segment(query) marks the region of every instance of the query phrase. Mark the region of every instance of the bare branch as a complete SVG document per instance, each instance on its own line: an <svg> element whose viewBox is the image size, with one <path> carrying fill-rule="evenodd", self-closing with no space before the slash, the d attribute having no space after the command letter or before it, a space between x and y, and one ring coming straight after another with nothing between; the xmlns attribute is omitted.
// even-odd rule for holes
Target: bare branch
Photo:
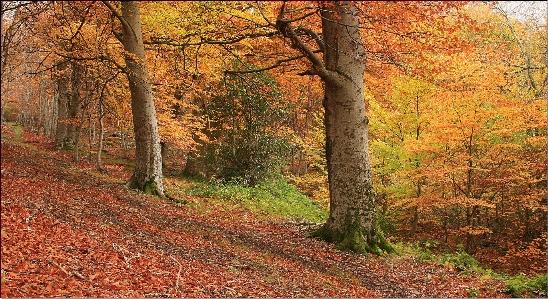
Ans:
<svg viewBox="0 0 548 299"><path fill-rule="evenodd" d="M24 7L31 4L33 3L30 1L20 3L15 5L15 6L10 7L9 8L7 3L18 3L15 1L2 1L2 5L1 12L2 15L7 12L13 10Z"/></svg>
<svg viewBox="0 0 548 299"><path fill-rule="evenodd" d="M227 74L238 74L255 73L273 69L280 66L284 63L292 61L301 59L307 57L304 55L299 55L301 56L290 57L285 59L281 59L277 60L275 64L265 67L256 69L240 70L228 70L224 72Z"/></svg>
<svg viewBox="0 0 548 299"><path fill-rule="evenodd" d="M283 19L284 11L285 7L285 3L281 7L276 24L276 27L283 36L288 37L291 41L292 47L296 48L302 52L314 66L308 73L318 75L321 77L327 76L327 71L323 62L319 57L315 55L315 52L308 48L295 32L288 21ZM303 29L300 30L304 32Z"/></svg>
<svg viewBox="0 0 548 299"><path fill-rule="evenodd" d="M316 42L321 52L324 52L325 50L325 44L323 40L319 35L319 34L312 30L301 26L296 29L297 34L298 32L302 32L308 35L313 38Z"/></svg>
<svg viewBox="0 0 548 299"><path fill-rule="evenodd" d="M275 28L276 27L275 23L273 23L269 20L266 17L263 12L261 8L260 1L257 1L257 3L258 9L260 13L263 18L270 26Z"/></svg>
<svg viewBox="0 0 548 299"><path fill-rule="evenodd" d="M205 44L218 45L224 45L236 43L241 41L245 39L251 39L261 37L271 37L279 34L279 31L267 31L269 32L258 33L254 33L241 35L232 39L224 40L214 40L203 38L198 42L186 42L188 43L180 42L176 42L172 40L168 39L152 39L143 43L146 44L157 44L174 46L181 47L192 46L196 46ZM189 34L182 39L198 35L198 33L193 34Z"/></svg>
<svg viewBox="0 0 548 299"><path fill-rule="evenodd" d="M129 23L128 25L125 19L124 19L112 4L108 1L103 0L102 2L122 24L127 24L125 25L129 27Z"/></svg>
<svg viewBox="0 0 548 299"><path fill-rule="evenodd" d="M121 23L124 28L126 28L127 33L128 32L134 32L132 27L129 24L124 18L109 1L103 0L102 1L103 3ZM123 37L121 34L113 32L116 38L121 42Z"/></svg>

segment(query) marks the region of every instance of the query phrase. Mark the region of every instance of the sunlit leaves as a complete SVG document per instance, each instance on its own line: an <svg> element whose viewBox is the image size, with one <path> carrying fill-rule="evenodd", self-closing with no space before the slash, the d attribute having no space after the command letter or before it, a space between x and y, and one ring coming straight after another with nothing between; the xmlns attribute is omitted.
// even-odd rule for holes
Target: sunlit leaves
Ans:
<svg viewBox="0 0 548 299"><path fill-rule="evenodd" d="M459 236L451 242L462 242L471 253L478 250L476 238L492 238L504 244L503 237L510 235L520 238L539 234L544 229L533 223L544 222L545 215L540 212L546 178L546 159L544 151L546 134L546 103L542 100L535 101L531 82L539 82L531 79L526 71L514 71L525 64L519 44L508 33L500 35L501 28L495 25L496 16L484 10L481 16L475 15L479 23L492 22L480 31L464 30L456 33L467 38L476 47L444 56L440 55L429 57L440 66L433 76L423 77L434 84L419 89L426 91L421 97L426 105L417 110L426 122L421 124L420 118L410 114L404 94L413 95L413 87L393 80L384 93L374 93L370 99L372 120L371 126L373 158L381 203L393 208L392 216L409 222L398 222L403 231L410 230L413 218L426 227L434 225L445 231L439 237L446 240L451 236ZM416 211L415 219L408 212L402 215L401 208ZM533 78L542 78L542 71L534 69ZM542 43L542 38L536 38L531 44ZM422 130L419 135L413 128Z"/></svg>

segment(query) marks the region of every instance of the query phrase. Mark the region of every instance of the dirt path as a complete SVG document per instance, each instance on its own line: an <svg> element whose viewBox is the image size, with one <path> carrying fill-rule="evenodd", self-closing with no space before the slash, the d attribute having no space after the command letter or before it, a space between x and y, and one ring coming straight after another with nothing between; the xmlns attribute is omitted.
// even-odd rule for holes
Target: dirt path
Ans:
<svg viewBox="0 0 548 299"><path fill-rule="evenodd" d="M305 237L308 232L296 224L264 222L248 211L240 210L225 212L203 200L205 209L199 209L162 200L127 190L119 182L94 174L42 151L26 148L3 137L1 147L1 183L2 297L260 297L468 297L472 294L483 297L507 297L502 282L463 276L457 270L422 264L412 258L393 256L386 258L359 255L336 251L332 245Z"/></svg>

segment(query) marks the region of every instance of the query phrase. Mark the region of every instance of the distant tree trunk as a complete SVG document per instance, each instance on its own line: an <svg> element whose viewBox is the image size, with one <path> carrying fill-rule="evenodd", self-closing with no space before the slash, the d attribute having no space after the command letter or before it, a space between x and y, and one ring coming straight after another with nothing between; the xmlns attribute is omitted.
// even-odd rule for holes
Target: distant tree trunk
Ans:
<svg viewBox="0 0 548 299"><path fill-rule="evenodd" d="M104 137L104 124L103 120L104 116L103 107L103 99L101 95L99 102L99 137L98 141L97 158L97 167L100 172L105 172L105 168L102 162L103 139Z"/></svg>
<svg viewBox="0 0 548 299"><path fill-rule="evenodd" d="M325 91L323 103L325 111L326 153L330 194L330 214L326 223L313 234L327 241L336 243L339 249L362 253L369 252L380 254L382 250L392 251L392 247L386 241L376 222L375 194L373 188L368 145L368 122L364 98L364 83L365 53L359 30L359 21L355 5L347 1L341 2L323 2L321 12L323 41L318 42L324 53L323 61L312 53L283 18L283 10L278 18L277 27L280 32L291 39L293 44L302 49L314 66L304 74L320 75L325 84Z"/></svg>
<svg viewBox="0 0 548 299"><path fill-rule="evenodd" d="M75 128L72 138L74 141L74 148L73 150L74 160L77 163L81 162L80 161L80 152L79 147L80 149L81 132L84 124L86 113L86 109L79 109L80 111L80 117L79 122L77 126L75 125L76 130ZM87 105L87 100L85 105L86 107Z"/></svg>
<svg viewBox="0 0 548 299"><path fill-rule="evenodd" d="M93 135L95 123L92 122L92 113L90 113L89 112L87 121L88 123L88 163L91 163L92 159L92 152L94 140L93 139Z"/></svg>
<svg viewBox="0 0 548 299"><path fill-rule="evenodd" d="M77 121L80 115L81 110L81 105L83 100L80 93L81 87L84 83L82 82L84 69L79 63L73 62L71 65L72 72L71 73L71 87L70 98L68 108L68 116L72 119L71 123L67 126L67 137L72 144L75 144L80 133L79 131L81 126Z"/></svg>
<svg viewBox="0 0 548 299"><path fill-rule="evenodd" d="M57 98L57 121L55 141L58 148L62 148L64 144L65 138L67 135L67 126L66 119L68 116L68 105L69 99L68 82L68 78L64 71L68 68L68 63L62 63L57 66L57 71L61 72L56 80L57 86L56 96Z"/></svg>
<svg viewBox="0 0 548 299"><path fill-rule="evenodd" d="M121 41L126 52L125 59L131 96L131 102L136 149L135 170L128 183L128 187L141 190L146 193L164 196L161 149L155 108L146 61L145 52L142 37L139 4L134 1L121 1L121 17L110 3L104 1L105 5L118 17L122 24L122 35L117 34L117 38Z"/></svg>

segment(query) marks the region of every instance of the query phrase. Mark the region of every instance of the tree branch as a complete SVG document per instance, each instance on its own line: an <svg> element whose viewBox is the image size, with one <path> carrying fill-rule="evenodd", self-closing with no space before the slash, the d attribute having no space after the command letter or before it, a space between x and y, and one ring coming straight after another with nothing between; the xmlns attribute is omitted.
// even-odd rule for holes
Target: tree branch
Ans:
<svg viewBox="0 0 548 299"><path fill-rule="evenodd" d="M315 53L316 52L308 48L295 32L291 26L289 21L283 19L284 12L285 8L285 1L280 10L276 23L276 27L283 36L288 37L291 41L291 46L301 51L308 60L314 65L311 69L301 74L317 75L321 77L327 77L327 71L323 62ZM301 31L305 32L305 28L300 28ZM320 50L323 48L320 46Z"/></svg>
<svg viewBox="0 0 548 299"><path fill-rule="evenodd" d="M127 73L128 72L127 67L121 65L113 59L110 57L104 55L100 55L92 57L79 57L58 53L60 52L55 52L55 54L61 57L65 58L69 60L84 61L94 61L92 60L101 61L107 61L112 63L121 71L125 73Z"/></svg>
<svg viewBox="0 0 548 299"><path fill-rule="evenodd" d="M225 73L228 74L240 74L253 73L260 72L268 70L273 69L280 66L284 63L292 61L301 59L307 57L304 55L299 55L301 56L296 56L278 60L272 65L265 67L256 69L242 70L226 70Z"/></svg>
<svg viewBox="0 0 548 299"><path fill-rule="evenodd" d="M195 46L206 44L219 45L224 45L236 43L241 41L245 39L249 39L261 37L271 37L279 34L279 31L268 31L270 32L256 33L246 34L227 40L212 40L203 38L198 42L190 42L186 43L176 42L172 40L168 39L155 39L151 38L151 40L143 43L145 44L156 44L176 46L178 47ZM193 33L195 34L190 34L184 37L185 38L191 37L197 35L197 33Z"/></svg>
<svg viewBox="0 0 548 299"><path fill-rule="evenodd" d="M112 13L121 23L123 27L125 27L127 32L134 32L132 27L129 24L124 18L109 1L103 0L102 1L103 3ZM123 37L120 33L117 33L113 32L116 38L121 42Z"/></svg>
<svg viewBox="0 0 548 299"><path fill-rule="evenodd" d="M302 32L308 35L313 38L316 42L318 46L322 53L325 51L325 44L323 40L319 35L319 34L312 30L301 26L296 29L297 34L298 32Z"/></svg>

